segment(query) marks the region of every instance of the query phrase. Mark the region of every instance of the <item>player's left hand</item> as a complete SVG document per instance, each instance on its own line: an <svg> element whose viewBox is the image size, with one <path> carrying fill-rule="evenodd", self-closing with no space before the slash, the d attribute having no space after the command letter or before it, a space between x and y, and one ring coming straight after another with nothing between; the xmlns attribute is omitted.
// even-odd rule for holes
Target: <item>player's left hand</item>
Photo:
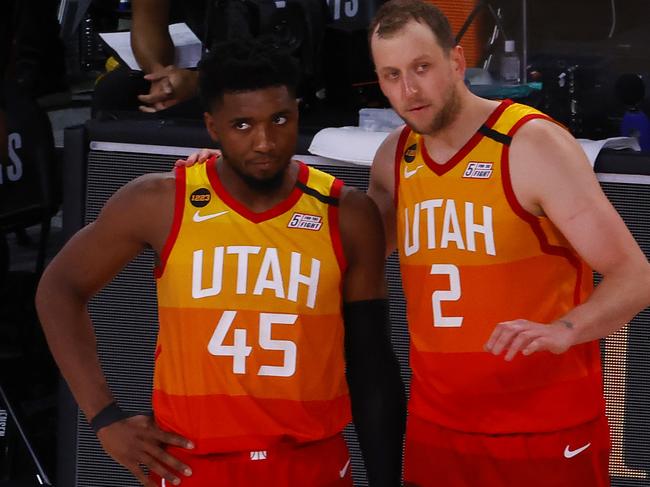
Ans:
<svg viewBox="0 0 650 487"><path fill-rule="evenodd" d="M521 319L499 323L485 345L485 350L498 356L505 350L505 361L511 361L520 351L524 357L540 351L547 351L557 354L565 353L573 344L574 330L564 322L556 322L549 324L539 323Z"/></svg>

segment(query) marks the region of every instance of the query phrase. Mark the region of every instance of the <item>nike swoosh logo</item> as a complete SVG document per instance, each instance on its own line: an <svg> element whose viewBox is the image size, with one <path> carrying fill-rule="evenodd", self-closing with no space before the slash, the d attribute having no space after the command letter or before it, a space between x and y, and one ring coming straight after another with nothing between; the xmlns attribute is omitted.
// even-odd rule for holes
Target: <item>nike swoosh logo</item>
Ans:
<svg viewBox="0 0 650 487"><path fill-rule="evenodd" d="M204 215L200 215L199 210L197 210L193 216L193 221L199 223L197 222L202 222L207 220L221 216L228 213L229 212L228 210L212 214Z"/></svg>
<svg viewBox="0 0 650 487"><path fill-rule="evenodd" d="M344 478L346 474L350 464L350 459L348 459L348 460L344 466L339 472L340 478Z"/></svg>
<svg viewBox="0 0 650 487"><path fill-rule="evenodd" d="M587 444L581 447L574 450L569 449L571 448L567 444L564 451L564 457L568 459L572 458L589 448L591 445L591 443L587 443Z"/></svg>
<svg viewBox="0 0 650 487"><path fill-rule="evenodd" d="M420 165L418 166L412 170L408 170L408 169L406 166L404 169L404 177L407 179L411 177L416 174L419 169L423 167L423 165Z"/></svg>

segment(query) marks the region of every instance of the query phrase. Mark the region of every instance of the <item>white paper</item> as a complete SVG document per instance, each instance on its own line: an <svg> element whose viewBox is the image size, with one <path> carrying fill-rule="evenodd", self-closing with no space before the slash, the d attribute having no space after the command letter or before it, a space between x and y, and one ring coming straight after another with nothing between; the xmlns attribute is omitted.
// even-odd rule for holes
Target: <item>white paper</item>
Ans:
<svg viewBox="0 0 650 487"><path fill-rule="evenodd" d="M318 132L314 137L308 150L312 154L341 161L351 162L363 165L371 165L375 154L380 145L389 134L388 132L378 132L365 130L358 127L342 127L340 128L325 128Z"/></svg>
<svg viewBox="0 0 650 487"><path fill-rule="evenodd" d="M202 50L201 42L185 23L178 23L169 25L168 29L175 48L175 58L174 65L180 68L189 68L196 67L201 58ZM137 70L141 69L136 60L131 46L130 31L123 32L101 33L100 36L117 54L121 60L125 62L130 69Z"/></svg>
<svg viewBox="0 0 650 487"><path fill-rule="evenodd" d="M632 137L616 137L599 140L581 139L577 139L584 151L592 167L593 168L598 155L603 148L616 149L614 150L631 149L637 151L641 150L638 140Z"/></svg>

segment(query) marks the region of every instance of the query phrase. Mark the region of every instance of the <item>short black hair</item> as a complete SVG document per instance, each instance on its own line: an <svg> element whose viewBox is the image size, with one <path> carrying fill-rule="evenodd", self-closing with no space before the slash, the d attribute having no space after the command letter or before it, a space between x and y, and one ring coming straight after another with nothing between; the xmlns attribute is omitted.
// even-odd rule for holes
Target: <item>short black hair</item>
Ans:
<svg viewBox="0 0 650 487"><path fill-rule="evenodd" d="M201 100L206 111L213 109L216 103L222 102L224 94L251 91L278 86L286 86L292 96L296 96L300 75L300 71L296 60L286 51L279 47L270 39L257 38L259 39L240 39L227 41L215 44L208 54L203 58L199 65L199 88Z"/></svg>

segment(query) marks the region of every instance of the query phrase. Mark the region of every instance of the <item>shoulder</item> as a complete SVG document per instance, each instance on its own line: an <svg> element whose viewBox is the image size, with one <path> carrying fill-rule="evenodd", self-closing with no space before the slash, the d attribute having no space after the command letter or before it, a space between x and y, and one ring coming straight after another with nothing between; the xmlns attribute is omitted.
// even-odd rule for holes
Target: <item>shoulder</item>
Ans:
<svg viewBox="0 0 650 487"><path fill-rule="evenodd" d="M373 169L388 166L392 167L395 159L395 154L399 144L400 139L406 128L405 126L401 126L389 134L379 147L375 155L373 162Z"/></svg>
<svg viewBox="0 0 650 487"><path fill-rule="evenodd" d="M509 160L510 176L515 193L522 206L535 214L542 214L547 211L540 209L548 204L548 197L557 197L557 191L569 191L573 193L594 187L595 176L583 149L573 136L563 127L552 121L544 119L535 119L524 124L514 135L511 145Z"/></svg>
<svg viewBox="0 0 650 487"><path fill-rule="evenodd" d="M140 176L134 179L122 187L115 193L114 198L121 200L126 200L132 203L145 203L153 199L164 198L175 195L176 185L176 177L174 172L166 173L151 173Z"/></svg>
<svg viewBox="0 0 650 487"><path fill-rule="evenodd" d="M108 200L101 213L99 219L105 219L115 215L124 220L143 220L154 219L168 208L173 208L176 188L176 178L173 172L167 173L151 173L136 178L122 187Z"/></svg>
<svg viewBox="0 0 650 487"><path fill-rule="evenodd" d="M346 218L353 220L362 219L366 217L372 217L377 211L376 206L371 198L364 192L349 186L343 186L339 200L340 212L345 213Z"/></svg>
<svg viewBox="0 0 650 487"><path fill-rule="evenodd" d="M548 173L557 170L561 172L574 170L592 172L586 154L578 142L567 129L553 121L545 119L535 119L524 124L514 135L511 144L510 153L511 171L521 168L534 177L536 172Z"/></svg>
<svg viewBox="0 0 650 487"><path fill-rule="evenodd" d="M366 243L371 241L373 245L376 243L383 246L383 228L380 215L377 207L373 200L365 193L349 186L344 186L341 193L339 206L340 210L340 226L341 234L344 244L351 242Z"/></svg>
<svg viewBox="0 0 650 487"><path fill-rule="evenodd" d="M531 152L529 155L534 157L540 155L544 155L547 150L570 150L581 149L578 143L568 130L556 122L549 119L533 119L523 124L514 134L511 144L511 150L517 150L521 152L525 152L533 149L537 152Z"/></svg>

